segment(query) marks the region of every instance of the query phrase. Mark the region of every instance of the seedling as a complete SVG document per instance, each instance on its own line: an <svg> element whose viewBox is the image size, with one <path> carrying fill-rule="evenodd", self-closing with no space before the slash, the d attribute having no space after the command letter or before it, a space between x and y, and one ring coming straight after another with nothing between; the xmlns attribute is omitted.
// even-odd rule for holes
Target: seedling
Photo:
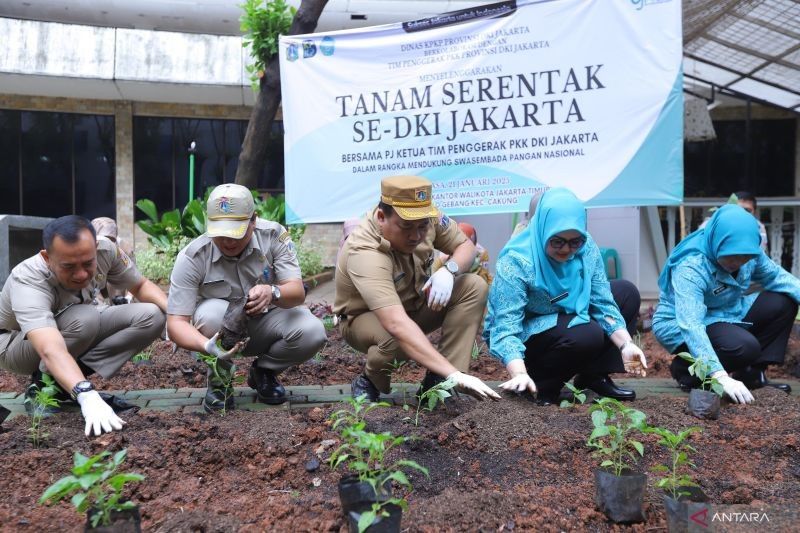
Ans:
<svg viewBox="0 0 800 533"><path fill-rule="evenodd" d="M341 446L333 452L329 460L330 466L335 469L343 465L363 482L369 483L376 495L384 494L387 485L393 481L409 490L413 490L413 486L403 470L416 470L428 476L428 470L414 461L402 459L387 463L386 455L393 448L408 441L409 437L394 435L390 432L375 433L366 430L365 415L377 407L389 407L388 403L368 403L365 394L353 399L348 399L351 409L344 409L334 412L330 417L333 429L339 431L343 442ZM393 504L407 510L406 498L391 497L381 501L374 502L371 509L362 513L358 522L359 532L363 532L380 517L389 515L386 507Z"/></svg>
<svg viewBox="0 0 800 533"><path fill-rule="evenodd" d="M133 356L132 361L134 363L140 363L146 361L150 361L152 356L152 348L148 348L140 352Z"/></svg>
<svg viewBox="0 0 800 533"><path fill-rule="evenodd" d="M60 401L55 397L59 390L58 386L53 378L49 374L41 373L43 386L38 389L33 398L26 398L25 402L32 402L33 407L28 430L30 440L34 447L38 447L48 438L48 433L44 431L42 424L47 409L51 407L59 407Z"/></svg>
<svg viewBox="0 0 800 533"><path fill-rule="evenodd" d="M689 495L690 493L681 489L685 487L698 486L687 472L687 468L695 468L694 463L689 460L688 453L697 451L686 440L691 434L703 431L698 427L690 427L676 434L667 429L658 427L649 427L645 432L657 434L660 438L658 444L665 446L671 453L671 465L657 465L652 469L657 472L666 472L665 476L659 479L656 486L662 489L676 500L681 496Z"/></svg>
<svg viewBox="0 0 800 533"><path fill-rule="evenodd" d="M128 501L121 501L123 490L126 484L143 480L144 476L137 473L116 472L126 457L127 450L123 449L115 454L107 461L102 460L112 455L107 450L88 458L76 451L74 455L74 464L71 475L62 478L47 488L39 500L40 504L58 502L72 495L71 501L79 513L84 513L91 508L90 520L92 527L111 526L111 513L136 508L135 503Z"/></svg>
<svg viewBox="0 0 800 533"><path fill-rule="evenodd" d="M388 368L385 370L387 374L391 376L392 373L398 371L403 367L409 362L406 360L400 361L395 359L390 363L388 364ZM404 410L408 410L407 401L407 392L405 387L402 388L403 398Z"/></svg>
<svg viewBox="0 0 800 533"><path fill-rule="evenodd" d="M572 393L572 401L566 399L561 401L560 406L562 408L573 408L577 404L584 404L586 400L587 395L585 393L585 389L579 389L569 382L565 382L564 384L567 389Z"/></svg>
<svg viewBox="0 0 800 533"><path fill-rule="evenodd" d="M690 375L694 376L701 381L701 390L712 391L721 397L724 392L722 385L716 379L709 376L709 364L703 359L693 357L689 352L683 352L676 354L681 358L691 363L688 370Z"/></svg>
<svg viewBox="0 0 800 533"><path fill-rule="evenodd" d="M419 425L420 410L424 404L426 409L431 413L436 406L440 401L443 405L446 399L452 396L451 392L455 386L455 381L449 379L438 383L419 395L418 400L415 421L415 426Z"/></svg>
<svg viewBox="0 0 800 533"><path fill-rule="evenodd" d="M587 446L595 449L593 456L602 459L599 467L608 469L619 477L624 470L628 469L638 460L637 453L639 457L643 456L644 450L642 443L632 438L633 432L644 432L646 415L640 411L627 407L619 401L612 398L600 398L589 410L594 428L587 441Z"/></svg>
<svg viewBox="0 0 800 533"><path fill-rule="evenodd" d="M322 319L323 324L326 331L328 331L334 329L335 325L334 320L334 316L332 315L325 315Z"/></svg>
<svg viewBox="0 0 800 533"><path fill-rule="evenodd" d="M481 348L476 340L473 345L471 356L472 360L476 360L478 359L481 352Z"/></svg>
<svg viewBox="0 0 800 533"><path fill-rule="evenodd" d="M214 379L222 384L224 393L224 405L227 405L228 401L234 394L234 385L243 382L244 376L235 377L236 365L232 364L229 369L220 368L220 361L216 356L202 352L197 352L198 359L207 365L211 369ZM225 406L219 412L221 416L225 416L227 411Z"/></svg>

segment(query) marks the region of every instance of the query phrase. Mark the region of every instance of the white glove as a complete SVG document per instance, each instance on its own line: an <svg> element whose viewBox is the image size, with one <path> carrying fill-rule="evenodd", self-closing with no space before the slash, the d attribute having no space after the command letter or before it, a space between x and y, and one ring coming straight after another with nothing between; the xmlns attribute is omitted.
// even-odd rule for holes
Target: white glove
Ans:
<svg viewBox="0 0 800 533"><path fill-rule="evenodd" d="M208 354L213 355L221 360L229 360L236 354L242 351L249 341L249 337L237 343L229 350L225 351L216 344L219 336L219 332L217 332L204 344L204 351Z"/></svg>
<svg viewBox="0 0 800 533"><path fill-rule="evenodd" d="M447 379L455 382L457 388L481 401L487 397L496 400L502 399L499 395L482 381L476 377L457 371L447 376Z"/></svg>
<svg viewBox="0 0 800 533"><path fill-rule="evenodd" d="M531 394L535 394L537 390L534 382L528 373L521 373L515 375L509 380L499 385L500 388L508 391L523 392L527 389Z"/></svg>
<svg viewBox="0 0 800 533"><path fill-rule="evenodd" d="M426 289L430 289L428 295L428 305L432 310L436 311L446 306L451 297L454 281L454 276L445 268L439 268L428 280L422 288L423 293Z"/></svg>
<svg viewBox="0 0 800 533"><path fill-rule="evenodd" d="M640 348L631 341L627 341L620 349L624 366L626 372L644 377L646 376L647 363L645 356Z"/></svg>
<svg viewBox="0 0 800 533"><path fill-rule="evenodd" d="M712 375L720 384L722 386L725 393L734 403L750 403L755 400L751 393L745 385L740 381L736 380L725 374L717 376Z"/></svg>
<svg viewBox="0 0 800 533"><path fill-rule="evenodd" d="M92 432L98 436L105 432L110 432L113 430L121 430L125 421L119 418L112 409L100 396L97 391L92 390L78 394L77 401L80 404L82 413L86 423L85 428L85 436L91 436Z"/></svg>

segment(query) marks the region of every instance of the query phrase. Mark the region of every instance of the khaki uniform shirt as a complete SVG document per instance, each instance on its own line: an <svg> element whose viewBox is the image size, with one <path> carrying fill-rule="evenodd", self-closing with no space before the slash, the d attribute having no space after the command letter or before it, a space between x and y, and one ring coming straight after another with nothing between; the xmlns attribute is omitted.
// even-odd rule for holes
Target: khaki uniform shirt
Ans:
<svg viewBox="0 0 800 533"><path fill-rule="evenodd" d="M97 269L95 275L87 287L79 291L64 289L49 269L44 259L38 254L25 260L13 269L0 295L0 330L19 331L25 334L32 330L45 327L57 327L55 318L72 305L81 304L91 304L98 305L96 298L101 290L109 283L127 289L136 285L141 281L142 277L132 260L112 242L104 237L97 237ZM6 348L0 344L0 351Z"/></svg>
<svg viewBox="0 0 800 533"><path fill-rule="evenodd" d="M431 268L434 261L434 249L450 254L467 239L454 222L445 215L432 220L426 237L410 255L392 250L389 242L381 236L375 216L376 208L361 223L346 240L339 256L336 273L336 293L333 312L340 315L357 316L365 312L393 305L402 305L407 312L417 311L426 302L421 289L431 275Z"/></svg>
<svg viewBox="0 0 800 533"><path fill-rule="evenodd" d="M215 298L227 300L248 294L249 290L258 283L278 284L293 279L301 279L301 273L294 245L287 230L278 223L257 218L256 226L249 243L239 257L233 258L226 257L213 243L212 239L206 235L196 238L178 254L171 276L167 310L170 315L193 316L196 307L202 300Z"/></svg>

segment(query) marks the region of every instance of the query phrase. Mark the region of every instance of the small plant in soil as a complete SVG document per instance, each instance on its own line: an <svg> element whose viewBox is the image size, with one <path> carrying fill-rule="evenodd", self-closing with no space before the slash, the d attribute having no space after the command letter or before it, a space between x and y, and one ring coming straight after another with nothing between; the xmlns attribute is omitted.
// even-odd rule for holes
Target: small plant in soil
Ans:
<svg viewBox="0 0 800 533"><path fill-rule="evenodd" d="M55 380L48 374L42 372L42 378L43 386L37 390L33 398L26 398L25 402L32 402L33 407L28 430L30 440L34 447L40 447L48 437L48 433L44 430L43 421L47 408L59 407L60 401L55 397L58 391Z"/></svg>
<svg viewBox="0 0 800 533"><path fill-rule="evenodd" d="M244 376L236 376L235 373L237 369L236 365L231 364L230 369L226 371L220 368L220 361L216 356L202 352L197 352L198 359L210 368L216 380L223 385L225 393L224 400L224 405L227 405L228 400L234 395L234 385L241 384L244 380ZM226 415L227 409L224 407L218 412L222 416Z"/></svg>
<svg viewBox="0 0 800 533"><path fill-rule="evenodd" d="M368 484L375 496L368 509L360 509L357 526L359 532L363 532L380 518L389 517L391 505L407 510L406 498L391 497L391 483L394 482L411 491L413 487L404 470L416 470L428 476L428 470L414 461L403 459L393 460L386 458L390 451L409 440L409 437L394 435L390 432L375 433L366 430L366 414L379 407L386 407L387 403L372 403L367 401L365 394L357 398L347 400L351 408L339 410L331 414L332 429L337 430L342 438L342 445L332 453L328 463L334 469L343 466L358 478L359 482Z"/></svg>
<svg viewBox="0 0 800 533"><path fill-rule="evenodd" d="M691 363L688 370L690 374L701 381L700 389L706 391L712 391L721 397L724 392L723 388L719 382L714 378L710 377L709 367L707 362L703 359L693 357L689 352L683 352L676 354L681 358Z"/></svg>
<svg viewBox="0 0 800 533"><path fill-rule="evenodd" d="M585 389L579 389L569 382L565 382L564 384L567 389L572 393L572 400L562 400L560 404L560 408L572 408L578 404L584 404L586 400L587 396L585 393Z"/></svg>
<svg viewBox="0 0 800 533"><path fill-rule="evenodd" d="M52 504L71 496L71 502L80 514L89 511L89 521L93 528L112 525L112 513L134 509L137 507L133 502L124 500L121 494L128 483L142 481L145 477L139 473L117 472L126 457L127 450L123 449L106 460L112 454L106 450L89 458L76 451L74 455L74 464L71 475L62 478L46 489L38 503Z"/></svg>
<svg viewBox="0 0 800 533"><path fill-rule="evenodd" d="M140 364L147 361L150 361L152 356L152 348L149 347L142 351L134 355L132 359L131 359L134 364Z"/></svg>
<svg viewBox="0 0 800 533"><path fill-rule="evenodd" d="M444 405L445 400L452 396L452 391L455 386L455 382L449 379L438 383L419 395L418 400L415 420L414 422L415 426L419 426L419 419L421 408L424 407L427 411L432 412L435 408L437 404L441 403Z"/></svg>
<svg viewBox="0 0 800 533"><path fill-rule="evenodd" d="M656 482L656 486L664 491L676 500L683 496L688 496L690 493L683 489L690 487L697 486L688 472L689 468L696 467L689 458L689 452L697 451L686 441L691 434L702 432L700 427L690 427L678 433L674 433L666 428L650 427L645 431L660 436L659 444L667 448L670 453L670 465L658 465L653 468L654 471L666 474Z"/></svg>
<svg viewBox="0 0 800 533"><path fill-rule="evenodd" d="M395 359L390 363L388 364L388 368L386 369L386 373L391 376L391 374L399 370L405 366L409 362L406 360L400 361ZM405 386L402 390L403 396L403 406L404 410L408 411L407 398L407 392Z"/></svg>
<svg viewBox="0 0 800 533"><path fill-rule="evenodd" d="M477 360L479 357L481 352L481 348L476 340L474 343L472 350L471 357L473 360Z"/></svg>
<svg viewBox="0 0 800 533"><path fill-rule="evenodd" d="M641 442L632 437L635 433L643 432L646 426L645 422L646 416L643 412L627 407L620 401L610 398L600 398L589 410L594 428L587 441L588 446L595 449L593 455L601 460L600 467L608 470L619 477L624 470L630 469L644 453L644 448Z"/></svg>

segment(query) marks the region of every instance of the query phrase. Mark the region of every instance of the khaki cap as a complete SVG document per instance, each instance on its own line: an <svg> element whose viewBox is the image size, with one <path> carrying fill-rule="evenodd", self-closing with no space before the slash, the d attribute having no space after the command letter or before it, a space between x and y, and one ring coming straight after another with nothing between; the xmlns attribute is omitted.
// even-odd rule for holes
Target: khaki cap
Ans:
<svg viewBox="0 0 800 533"><path fill-rule="evenodd" d="M381 201L386 204L392 206L399 216L405 220L417 220L427 218L434 218L439 216L439 211L432 202L432 183L425 178L417 176L394 176L385 178L381 182Z"/></svg>
<svg viewBox="0 0 800 533"><path fill-rule="evenodd" d="M207 202L207 213L208 217L207 228L207 234L211 237L226 237L236 239L243 238L247 230L249 222L255 210L253 197L249 189L243 186L235 184L223 184L215 188L211 193Z"/></svg>

